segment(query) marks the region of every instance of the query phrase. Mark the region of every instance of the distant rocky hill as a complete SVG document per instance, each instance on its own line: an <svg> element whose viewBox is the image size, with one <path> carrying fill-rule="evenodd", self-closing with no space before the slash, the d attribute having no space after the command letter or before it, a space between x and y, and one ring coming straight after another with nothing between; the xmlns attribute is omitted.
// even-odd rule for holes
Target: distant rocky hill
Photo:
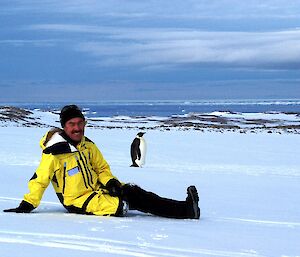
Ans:
<svg viewBox="0 0 300 257"><path fill-rule="evenodd" d="M16 107L10 106L0 106L0 126L6 126L4 127L11 126L32 127L52 127L54 123L48 121L50 120L43 119L44 117L43 113L46 114L46 113L41 111L39 115L38 112L31 111Z"/></svg>
<svg viewBox="0 0 300 257"><path fill-rule="evenodd" d="M169 117L141 116L137 117L119 116L108 117L88 118L87 126L92 128L103 129L127 129L150 130L156 129L163 130L170 130L174 129L181 130L214 131L223 132L228 131L244 133L255 133L259 132L278 133L295 133L300 134L300 114L296 113L243 113L221 112L214 112L212 113L191 113L183 115L177 115ZM26 110L21 108L9 106L0 106L0 126L5 127L11 126L32 127L51 127L60 126L58 113L38 110Z"/></svg>

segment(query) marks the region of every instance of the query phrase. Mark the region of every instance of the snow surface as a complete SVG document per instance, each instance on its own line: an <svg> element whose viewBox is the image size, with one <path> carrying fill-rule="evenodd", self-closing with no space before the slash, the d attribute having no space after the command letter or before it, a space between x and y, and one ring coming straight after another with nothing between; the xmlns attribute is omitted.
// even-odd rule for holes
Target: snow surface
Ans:
<svg viewBox="0 0 300 257"><path fill-rule="evenodd" d="M31 214L0 213L0 257L67 256L136 256L140 257L161 256L181 257L186 256L226 256L231 257L286 256L300 256L299 240L300 236L300 162L299 135L286 133L281 134L224 132L226 133L172 130L168 131L152 130L145 133L148 149L145 168L130 168L129 147L138 130L130 129L104 129L86 128L86 135L98 145L110 165L114 174L123 182L133 182L162 196L181 200L186 198L186 187L193 184L198 188L200 196L201 220L181 220L161 218L138 212L131 212L125 218L91 216L68 214L59 203L51 186L46 191L40 206ZM27 182L33 174L39 162L40 157L39 140L49 128L41 128L8 126L0 128L0 164L1 174L0 201L1 209L11 208L18 205L27 189Z"/></svg>

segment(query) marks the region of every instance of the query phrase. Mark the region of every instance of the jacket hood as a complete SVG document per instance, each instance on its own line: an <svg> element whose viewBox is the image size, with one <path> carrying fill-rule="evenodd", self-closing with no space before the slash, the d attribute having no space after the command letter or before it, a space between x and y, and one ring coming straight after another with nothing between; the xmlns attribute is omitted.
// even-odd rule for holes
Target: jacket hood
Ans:
<svg viewBox="0 0 300 257"><path fill-rule="evenodd" d="M68 153L76 152L78 151L76 147L74 146L69 142L62 136L63 130L58 128L54 128L46 133L40 141L40 146L45 154L52 154L54 155ZM81 140L84 140L84 136L83 139Z"/></svg>

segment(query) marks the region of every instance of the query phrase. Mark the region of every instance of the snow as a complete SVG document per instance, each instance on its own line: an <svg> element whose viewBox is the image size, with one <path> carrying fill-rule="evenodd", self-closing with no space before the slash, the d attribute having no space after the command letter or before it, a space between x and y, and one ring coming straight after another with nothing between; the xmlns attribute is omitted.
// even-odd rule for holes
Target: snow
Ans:
<svg viewBox="0 0 300 257"><path fill-rule="evenodd" d="M0 213L0 257L67 256L136 256L140 257L161 256L226 256L230 257L287 256L300 256L299 236L300 232L300 180L299 135L291 133L248 133L228 132L220 133L213 131L147 130L145 136L148 148L145 167L141 168L130 168L129 147L138 131L137 129L108 129L86 128L86 135L96 143L109 163L114 174L123 182L133 182L162 196L180 200L186 198L186 187L192 184L197 186L200 196L201 220L181 220L162 218L138 212L130 212L126 218L102 217L68 214L60 204L51 186L46 191L40 206L31 214ZM38 141L49 128L43 127L24 127L12 125L0 127L1 148L0 153L1 185L0 190L0 209L12 208L18 205L27 189L27 184L38 164L41 154ZM51 123L53 116L45 113L45 119Z"/></svg>

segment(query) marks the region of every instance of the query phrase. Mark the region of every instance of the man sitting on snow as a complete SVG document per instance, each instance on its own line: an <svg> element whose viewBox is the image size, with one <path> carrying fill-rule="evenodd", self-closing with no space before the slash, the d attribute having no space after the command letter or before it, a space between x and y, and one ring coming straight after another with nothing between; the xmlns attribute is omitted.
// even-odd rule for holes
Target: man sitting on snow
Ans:
<svg viewBox="0 0 300 257"><path fill-rule="evenodd" d="M115 177L112 174L109 166L96 145L84 135L84 131L86 123L85 118L79 108L75 105L67 105L61 110L60 117L61 125L63 129L56 128L49 131L40 141L40 145L43 150L42 157L40 164L33 176L28 183L29 189L29 193L24 195L24 199L17 208L4 210L4 212L29 213L39 205L45 190L51 181L53 186L60 201L67 210L72 213L87 214L91 214L103 216L125 216L128 210L128 208L160 216L172 218L181 218L200 219L200 210L198 206L199 197L195 186L189 186L187 189L187 197L185 201L178 201L161 197L151 192L146 191L134 184L123 184Z"/></svg>

